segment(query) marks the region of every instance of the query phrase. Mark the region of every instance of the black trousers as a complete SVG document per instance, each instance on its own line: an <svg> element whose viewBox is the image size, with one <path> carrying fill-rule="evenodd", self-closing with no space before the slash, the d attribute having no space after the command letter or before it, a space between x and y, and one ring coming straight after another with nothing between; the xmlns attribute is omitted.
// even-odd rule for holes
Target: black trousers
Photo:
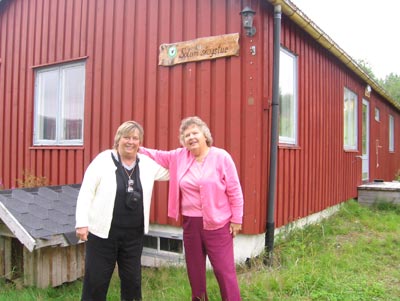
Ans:
<svg viewBox="0 0 400 301"><path fill-rule="evenodd" d="M121 300L125 301L142 300L141 285L141 258L143 247L143 228L136 230L111 231L113 232L108 239L103 239L90 233L86 245L85 272L83 286L82 297L81 301L106 301L109 285L116 263L118 264L118 269L121 285Z"/></svg>

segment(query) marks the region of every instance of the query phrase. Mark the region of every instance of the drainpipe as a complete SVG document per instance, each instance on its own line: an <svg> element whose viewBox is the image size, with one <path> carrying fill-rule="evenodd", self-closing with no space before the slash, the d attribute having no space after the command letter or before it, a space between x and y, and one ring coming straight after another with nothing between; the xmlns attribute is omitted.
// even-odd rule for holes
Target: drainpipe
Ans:
<svg viewBox="0 0 400 301"><path fill-rule="evenodd" d="M274 244L274 234L275 228L274 215L274 211L276 188L278 143L279 141L278 129L279 107L279 83L280 53L281 16L281 6L277 4L274 8L274 12L273 59L273 80L272 103L271 135L270 158L269 192L267 203L267 219L265 239L265 249L267 253L266 264L272 265L272 259Z"/></svg>

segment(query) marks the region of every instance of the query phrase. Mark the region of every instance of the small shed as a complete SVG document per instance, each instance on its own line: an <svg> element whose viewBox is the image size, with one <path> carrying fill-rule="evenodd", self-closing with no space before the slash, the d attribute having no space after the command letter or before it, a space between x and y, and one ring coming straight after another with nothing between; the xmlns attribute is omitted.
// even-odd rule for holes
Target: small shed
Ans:
<svg viewBox="0 0 400 301"><path fill-rule="evenodd" d="M0 276L12 280L20 279L23 285L44 288L51 286L55 287L64 283L73 281L83 276L84 272L84 244L79 243L75 235L75 207L80 185L66 185L35 188L14 189L0 191Z"/></svg>

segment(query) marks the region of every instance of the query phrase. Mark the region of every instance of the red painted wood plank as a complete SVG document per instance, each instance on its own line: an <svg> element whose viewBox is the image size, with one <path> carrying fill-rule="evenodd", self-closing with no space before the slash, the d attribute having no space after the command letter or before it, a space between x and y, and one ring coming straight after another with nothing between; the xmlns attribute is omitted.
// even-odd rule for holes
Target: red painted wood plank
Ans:
<svg viewBox="0 0 400 301"><path fill-rule="evenodd" d="M74 1L66 1L65 4L65 10L64 15L65 13L64 43L63 47L64 51L64 58L71 58L72 56L72 50L74 46L73 29L73 21L75 17L78 17L74 14L76 13L73 8L74 4Z"/></svg>

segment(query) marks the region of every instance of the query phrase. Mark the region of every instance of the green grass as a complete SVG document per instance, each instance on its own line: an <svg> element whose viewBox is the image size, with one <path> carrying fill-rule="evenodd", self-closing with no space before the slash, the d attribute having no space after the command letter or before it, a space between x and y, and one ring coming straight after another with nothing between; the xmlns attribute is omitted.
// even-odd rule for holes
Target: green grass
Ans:
<svg viewBox="0 0 400 301"><path fill-rule="evenodd" d="M320 300L333 301L400 300L400 206L384 203L370 208L361 206L356 201L349 201L341 207L340 211L333 216L314 225L291 231L285 238L277 237L271 266L264 266L262 257L252 259L249 265L244 264L237 267L238 276L243 300L253 301L262 300ZM156 301L175 301L190 300L190 289L185 268L143 268L143 300ZM28 288L16 289L15 285L0 280L0 301L12 300L25 301L57 300L64 301L79 300L82 282L78 281L57 288L43 289ZM207 274L210 301L220 300L219 289L212 271ZM109 290L109 301L119 300L119 287L118 278L114 277Z"/></svg>

